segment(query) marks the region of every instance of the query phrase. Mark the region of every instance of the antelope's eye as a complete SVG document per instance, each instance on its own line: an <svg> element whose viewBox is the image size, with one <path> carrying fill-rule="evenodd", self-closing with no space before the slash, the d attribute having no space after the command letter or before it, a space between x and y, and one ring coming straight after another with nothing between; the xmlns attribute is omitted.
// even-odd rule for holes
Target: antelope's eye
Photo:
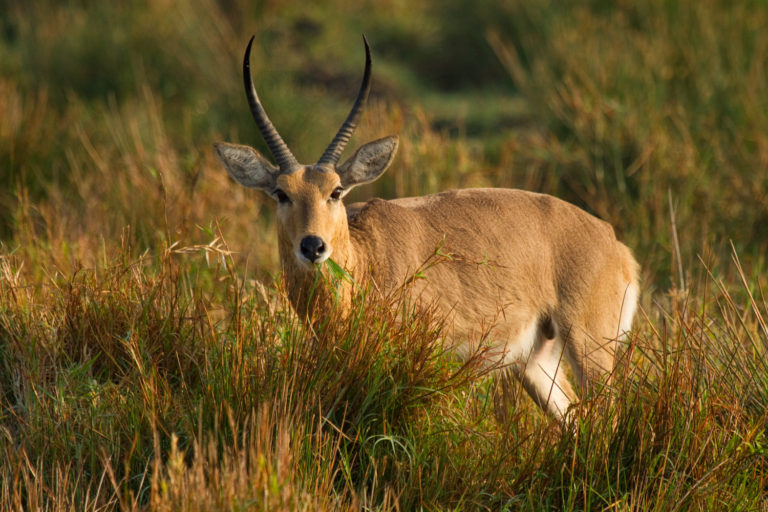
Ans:
<svg viewBox="0 0 768 512"><path fill-rule="evenodd" d="M342 187L338 187L331 193L330 198L335 201L340 199L344 189Z"/></svg>
<svg viewBox="0 0 768 512"><path fill-rule="evenodd" d="M277 199L280 204L288 204L291 202L290 199L285 192L278 188L273 193L274 197Z"/></svg>

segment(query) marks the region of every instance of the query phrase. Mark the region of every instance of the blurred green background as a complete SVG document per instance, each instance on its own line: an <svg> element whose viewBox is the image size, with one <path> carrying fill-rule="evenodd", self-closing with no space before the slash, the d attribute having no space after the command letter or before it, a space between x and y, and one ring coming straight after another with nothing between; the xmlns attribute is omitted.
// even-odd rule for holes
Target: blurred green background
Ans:
<svg viewBox="0 0 768 512"><path fill-rule="evenodd" d="M351 200L429 193L453 187L488 186L519 187L558 195L607 220L636 252L649 287L663 289L679 281L671 212L673 208L681 261L688 274L701 254L709 266L722 261L732 239L746 264L762 269L768 240L768 9L765 2L589 1L330 1L321 3L225 0L172 0L123 2L3 0L0 6L0 237L9 248L44 243L65 267L73 260L89 261L100 246L118 246L126 235L136 250L204 236L218 220L233 249L267 273L278 269L269 202L256 193L236 189L211 154L212 142L226 140L265 148L247 111L240 76L242 53L250 34L256 35L252 66L257 86L270 116L299 159L307 163L316 159L344 118L358 86L363 65L362 32L371 40L374 59L373 99L352 145L395 132L404 140L396 163L382 180L355 193Z"/></svg>

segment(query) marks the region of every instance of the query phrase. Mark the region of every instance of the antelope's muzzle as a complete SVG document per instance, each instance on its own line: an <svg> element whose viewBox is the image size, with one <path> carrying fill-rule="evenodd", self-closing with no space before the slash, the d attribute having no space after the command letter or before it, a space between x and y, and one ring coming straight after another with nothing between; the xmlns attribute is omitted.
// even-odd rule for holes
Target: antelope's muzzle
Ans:
<svg viewBox="0 0 768 512"><path fill-rule="evenodd" d="M302 256L312 263L322 262L327 256L327 246L321 238L313 235L310 235L303 238L300 243L300 251Z"/></svg>

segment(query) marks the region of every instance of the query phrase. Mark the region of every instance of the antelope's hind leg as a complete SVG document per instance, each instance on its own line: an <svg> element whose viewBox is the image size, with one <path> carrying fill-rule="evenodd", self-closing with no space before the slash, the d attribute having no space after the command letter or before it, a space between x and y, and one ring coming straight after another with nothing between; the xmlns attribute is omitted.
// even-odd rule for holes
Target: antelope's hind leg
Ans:
<svg viewBox="0 0 768 512"><path fill-rule="evenodd" d="M513 370L527 392L539 406L560 421L566 421L569 407L576 402L576 396L569 382L563 367L565 363L563 339L556 331L551 319L547 318L539 323L533 348L526 362L513 366Z"/></svg>
<svg viewBox="0 0 768 512"><path fill-rule="evenodd" d="M638 285L634 282L617 283L610 303L614 306L607 310L603 307L593 307L592 314L582 315L587 318L584 325L572 325L566 336L566 353L575 378L583 393L597 383L610 384L616 362L616 354L620 340L624 339L630 330L637 305L638 295ZM600 303L595 299L594 304Z"/></svg>

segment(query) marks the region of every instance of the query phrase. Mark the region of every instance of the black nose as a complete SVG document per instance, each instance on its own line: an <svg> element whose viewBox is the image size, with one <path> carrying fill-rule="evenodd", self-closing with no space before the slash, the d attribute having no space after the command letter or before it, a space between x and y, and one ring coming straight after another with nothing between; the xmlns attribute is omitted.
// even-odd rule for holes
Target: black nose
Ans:
<svg viewBox="0 0 768 512"><path fill-rule="evenodd" d="M319 260L326 250L326 246L323 240L319 237L310 235L303 238L300 243L301 252L304 257L311 262Z"/></svg>

